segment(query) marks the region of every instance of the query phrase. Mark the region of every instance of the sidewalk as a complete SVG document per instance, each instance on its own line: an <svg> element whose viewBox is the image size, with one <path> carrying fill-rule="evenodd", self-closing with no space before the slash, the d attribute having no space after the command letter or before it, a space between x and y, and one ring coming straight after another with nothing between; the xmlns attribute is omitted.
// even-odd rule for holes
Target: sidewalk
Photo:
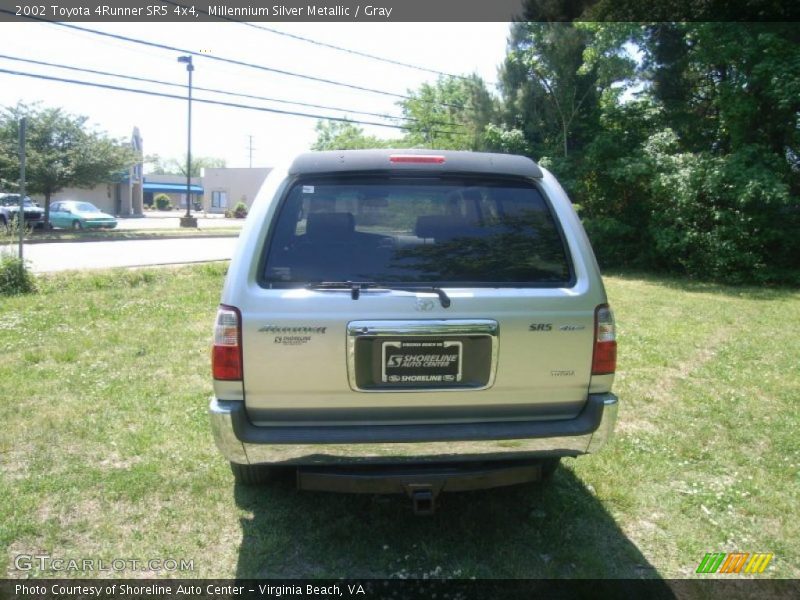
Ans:
<svg viewBox="0 0 800 600"><path fill-rule="evenodd" d="M180 229L180 217L185 215L185 210L176 210L174 211L147 211L143 216L131 217L118 217L118 230L159 229ZM227 219L221 214L208 214L193 211L191 215L196 217L198 221L198 229L225 228L241 228L245 219Z"/></svg>

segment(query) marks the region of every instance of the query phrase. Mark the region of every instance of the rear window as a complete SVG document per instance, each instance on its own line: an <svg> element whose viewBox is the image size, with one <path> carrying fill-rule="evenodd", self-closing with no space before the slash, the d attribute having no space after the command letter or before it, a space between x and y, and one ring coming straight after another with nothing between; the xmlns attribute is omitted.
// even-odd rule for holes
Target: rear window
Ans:
<svg viewBox="0 0 800 600"><path fill-rule="evenodd" d="M294 287L311 283L338 281L390 283L417 283L458 286L560 286L571 281L571 269L564 242L547 202L533 185L520 181L488 180L338 179L334 180L301 180L291 187L283 202L266 248L262 284L268 287Z"/></svg>

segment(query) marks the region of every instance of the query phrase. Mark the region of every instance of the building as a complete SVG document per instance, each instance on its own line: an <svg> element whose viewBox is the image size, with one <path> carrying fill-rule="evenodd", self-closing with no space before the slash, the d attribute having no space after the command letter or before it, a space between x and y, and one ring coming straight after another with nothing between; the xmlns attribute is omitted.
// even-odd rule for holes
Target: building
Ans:
<svg viewBox="0 0 800 600"><path fill-rule="evenodd" d="M139 162L130 168L122 182L100 184L90 189L67 188L53 195L50 200L83 200L93 204L103 211L116 216L142 216L145 208L154 206L154 197L161 193L168 194L172 207L186 209L186 177L181 175L143 175L143 144L139 129L135 126L130 143L139 157ZM194 209L212 213L223 213L243 201L249 209L271 168L209 168L201 170L201 177L191 177L190 190ZM44 198L33 197L42 204Z"/></svg>
<svg viewBox="0 0 800 600"><path fill-rule="evenodd" d="M144 193L143 196L144 205L150 207L155 206L154 201L155 197L160 194L167 194L170 198L170 204L174 207L186 209L186 177L182 175L146 175L144 178L143 189ZM192 197L193 207L202 201L204 190L201 179L193 176L190 180L190 192Z"/></svg>
<svg viewBox="0 0 800 600"><path fill-rule="evenodd" d="M229 168L209 168L203 169L201 178L204 191L203 202L203 208L206 212L215 213L224 213L226 209L231 209L240 202L244 202L249 209L268 174L271 172L272 168Z"/></svg>

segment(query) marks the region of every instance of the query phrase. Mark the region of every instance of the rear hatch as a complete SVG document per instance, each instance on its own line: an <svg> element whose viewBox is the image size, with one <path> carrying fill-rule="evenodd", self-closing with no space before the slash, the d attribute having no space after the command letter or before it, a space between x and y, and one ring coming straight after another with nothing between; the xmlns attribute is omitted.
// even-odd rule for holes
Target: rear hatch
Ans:
<svg viewBox="0 0 800 600"><path fill-rule="evenodd" d="M580 292L567 242L545 193L531 178L406 171L397 173L298 176L281 199L259 265L258 286L251 287L241 312L245 404L250 417L256 424L306 424L464 422L517 419L557 419L574 417L586 402L592 359L595 299Z"/></svg>

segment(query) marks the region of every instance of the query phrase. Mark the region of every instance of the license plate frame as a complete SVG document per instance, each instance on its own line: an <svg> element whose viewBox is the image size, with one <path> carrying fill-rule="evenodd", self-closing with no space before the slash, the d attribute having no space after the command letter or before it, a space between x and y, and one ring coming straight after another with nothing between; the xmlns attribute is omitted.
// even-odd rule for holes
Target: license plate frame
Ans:
<svg viewBox="0 0 800 600"><path fill-rule="evenodd" d="M411 340L397 338L381 340L381 383L392 387L439 386L459 385L463 377L463 364L464 354L463 342L459 340L431 339L423 340Z"/></svg>

